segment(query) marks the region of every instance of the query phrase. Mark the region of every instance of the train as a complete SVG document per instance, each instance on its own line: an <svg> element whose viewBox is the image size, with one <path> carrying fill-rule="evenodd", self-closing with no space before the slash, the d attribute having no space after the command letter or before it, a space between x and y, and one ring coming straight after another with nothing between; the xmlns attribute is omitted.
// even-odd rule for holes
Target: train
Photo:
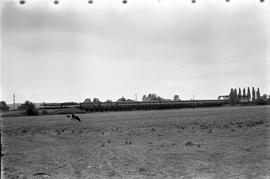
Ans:
<svg viewBox="0 0 270 179"><path fill-rule="evenodd" d="M87 111L91 112L104 111L118 111L139 110L149 110L168 109L187 108L204 107L208 107L221 106L229 103L228 101L224 100L180 100L178 101L132 101L110 102L98 102L92 103L94 102L84 103L69 102L61 103L42 103L39 108L42 109L53 109L72 108L76 108Z"/></svg>

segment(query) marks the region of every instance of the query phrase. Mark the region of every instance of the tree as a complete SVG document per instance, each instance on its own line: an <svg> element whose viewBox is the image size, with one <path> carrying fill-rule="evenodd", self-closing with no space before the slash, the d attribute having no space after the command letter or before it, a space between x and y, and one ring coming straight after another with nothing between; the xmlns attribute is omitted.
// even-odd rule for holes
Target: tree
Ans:
<svg viewBox="0 0 270 179"><path fill-rule="evenodd" d="M252 102L255 102L255 89L256 88L252 87Z"/></svg>
<svg viewBox="0 0 270 179"><path fill-rule="evenodd" d="M260 91L258 87L256 94L256 99L259 99L260 97Z"/></svg>
<svg viewBox="0 0 270 179"><path fill-rule="evenodd" d="M1 112L5 112L9 110L9 106L7 105L5 101L1 101L0 104L0 110Z"/></svg>
<svg viewBox="0 0 270 179"><path fill-rule="evenodd" d="M98 98L94 98L93 101L93 103L100 103L101 102Z"/></svg>
<svg viewBox="0 0 270 179"><path fill-rule="evenodd" d="M161 101L164 99L162 97L158 96L156 96L158 97L154 100Z"/></svg>
<svg viewBox="0 0 270 179"><path fill-rule="evenodd" d="M122 97L118 99L117 102L125 102L127 100L123 97Z"/></svg>
<svg viewBox="0 0 270 179"><path fill-rule="evenodd" d="M156 94L155 93L151 94L151 92L148 96L150 101L154 101L158 98Z"/></svg>
<svg viewBox="0 0 270 179"><path fill-rule="evenodd" d="M174 95L173 100L175 101L179 101L179 95Z"/></svg>
<svg viewBox="0 0 270 179"><path fill-rule="evenodd" d="M88 98L84 100L84 103L92 103L91 99L89 98Z"/></svg>
<svg viewBox="0 0 270 179"><path fill-rule="evenodd" d="M239 88L238 93L238 102L240 102L241 98L241 88Z"/></svg>
<svg viewBox="0 0 270 179"><path fill-rule="evenodd" d="M153 94L149 93L147 96L145 95L144 94L142 100L145 101L159 101L163 100L163 98L159 96L157 96L154 92Z"/></svg>
<svg viewBox="0 0 270 179"><path fill-rule="evenodd" d="M247 93L248 101L250 101L251 97L250 88L248 86Z"/></svg>
<svg viewBox="0 0 270 179"><path fill-rule="evenodd" d="M142 101L146 101L147 99L146 95L143 95L142 100Z"/></svg>
<svg viewBox="0 0 270 179"><path fill-rule="evenodd" d="M27 101L18 108L21 110L25 110L26 115L38 115L39 113L34 103L31 102L27 100Z"/></svg>
<svg viewBox="0 0 270 179"><path fill-rule="evenodd" d="M229 95L230 104L232 104L233 100L232 101L233 97L233 89L231 88Z"/></svg>
<svg viewBox="0 0 270 179"><path fill-rule="evenodd" d="M234 90L232 87L229 95L230 100L230 104L234 105L235 104L239 101L238 100L237 89L235 88Z"/></svg>
<svg viewBox="0 0 270 179"><path fill-rule="evenodd" d="M133 102L135 100L130 99L126 99L127 102Z"/></svg>
<svg viewBox="0 0 270 179"><path fill-rule="evenodd" d="M238 101L237 89L235 87L234 92L234 98L236 104Z"/></svg>
<svg viewBox="0 0 270 179"><path fill-rule="evenodd" d="M263 94L264 95L260 98L264 99L267 99L267 94Z"/></svg>
<svg viewBox="0 0 270 179"><path fill-rule="evenodd" d="M246 96L246 91L244 87L243 92L243 96Z"/></svg>
<svg viewBox="0 0 270 179"><path fill-rule="evenodd" d="M229 96L230 100L230 104L234 105L236 103L236 99L235 90L232 88L231 88Z"/></svg>
<svg viewBox="0 0 270 179"><path fill-rule="evenodd" d="M270 99L269 101L270 98L267 98L267 94L264 94L264 95L257 98L256 97L255 104L258 105L263 105L270 104ZM258 90L257 91L258 93Z"/></svg>

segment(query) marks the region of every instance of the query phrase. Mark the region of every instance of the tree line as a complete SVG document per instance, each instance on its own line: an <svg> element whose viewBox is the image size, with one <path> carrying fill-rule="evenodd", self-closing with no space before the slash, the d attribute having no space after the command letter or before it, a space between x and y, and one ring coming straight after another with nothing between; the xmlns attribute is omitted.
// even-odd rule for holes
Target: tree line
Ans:
<svg viewBox="0 0 270 179"><path fill-rule="evenodd" d="M258 105L263 105L270 104L270 97L266 94L265 94L261 96L259 87L256 91L254 87L251 88L251 91L249 87L247 88L238 88L238 90L235 88L231 88L229 95L228 94L230 104L233 105L243 103L252 103ZM148 95L143 95L141 101L145 102L168 101L181 101L181 100L178 95L174 95L172 99L166 99L153 93L149 93ZM29 101L25 101L25 103L21 104L18 109L24 111L26 115L38 115L39 113L38 109L36 108L35 104ZM4 112L9 111L9 107L6 103L5 101L0 101L0 112ZM84 100L84 103L98 103L102 102L101 100L97 98L93 98L93 101L92 99L88 98ZM135 100L129 99L124 97L120 97L116 102L126 102L137 101ZM107 100L104 102L114 102L111 100Z"/></svg>
<svg viewBox="0 0 270 179"><path fill-rule="evenodd" d="M23 111L24 111L24 114L27 115L38 115L39 113L38 109L36 108L35 104L27 100L28 101L26 101L18 107L18 110ZM1 112L5 112L9 111L9 107L6 103L5 101L0 101L0 110Z"/></svg>
<svg viewBox="0 0 270 179"><path fill-rule="evenodd" d="M142 100L143 102L156 101L180 101L179 95L174 95L172 99L166 99L162 97L157 95L154 93L149 93L148 95L144 95L142 96ZM101 100L97 98L93 98L93 100L89 99L91 98L86 98L84 101L84 103L97 103L102 102ZM118 102L128 102L137 101L135 100L129 99L124 97L123 95L122 97L115 101ZM114 102L111 100L107 100L104 102Z"/></svg>
<svg viewBox="0 0 270 179"><path fill-rule="evenodd" d="M245 102L249 102L260 105L261 104L270 104L270 98L265 94L261 96L259 87L256 91L254 87L253 86L251 91L249 87L248 87L246 91L246 88L240 89L242 88L238 88L238 90L235 88L231 88L229 95L229 98L230 104L234 105L237 104Z"/></svg>

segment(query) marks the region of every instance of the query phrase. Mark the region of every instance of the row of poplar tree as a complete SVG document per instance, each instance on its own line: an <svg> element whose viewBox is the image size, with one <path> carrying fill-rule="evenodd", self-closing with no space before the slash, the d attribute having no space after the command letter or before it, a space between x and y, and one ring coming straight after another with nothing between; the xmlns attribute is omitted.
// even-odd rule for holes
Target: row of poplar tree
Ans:
<svg viewBox="0 0 270 179"><path fill-rule="evenodd" d="M249 102L254 102L261 97L260 95L260 91L258 87L256 92L254 87L252 87L252 93L251 91L249 87L248 86L247 91L246 91L245 87L242 91L241 88L238 89L238 93L236 87L234 90L232 87L229 95L230 101L231 104L235 104L241 102L240 100L243 99L243 100L247 100Z"/></svg>

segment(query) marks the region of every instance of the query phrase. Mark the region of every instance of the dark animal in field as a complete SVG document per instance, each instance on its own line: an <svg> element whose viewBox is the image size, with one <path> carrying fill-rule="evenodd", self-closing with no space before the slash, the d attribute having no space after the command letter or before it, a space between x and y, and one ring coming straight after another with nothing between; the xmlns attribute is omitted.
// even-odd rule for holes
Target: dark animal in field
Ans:
<svg viewBox="0 0 270 179"><path fill-rule="evenodd" d="M80 117L74 114L69 114L65 117L67 117L67 122L72 121L70 120L75 120L79 122L81 122L81 119L79 118Z"/></svg>
<svg viewBox="0 0 270 179"><path fill-rule="evenodd" d="M81 122L81 119L79 118L80 117L74 114L72 114L72 118L80 122Z"/></svg>

